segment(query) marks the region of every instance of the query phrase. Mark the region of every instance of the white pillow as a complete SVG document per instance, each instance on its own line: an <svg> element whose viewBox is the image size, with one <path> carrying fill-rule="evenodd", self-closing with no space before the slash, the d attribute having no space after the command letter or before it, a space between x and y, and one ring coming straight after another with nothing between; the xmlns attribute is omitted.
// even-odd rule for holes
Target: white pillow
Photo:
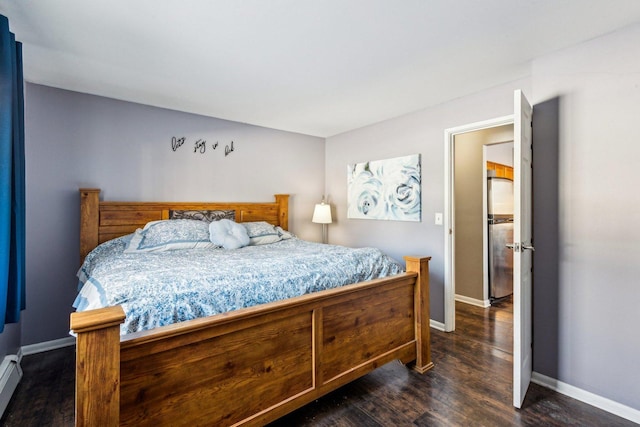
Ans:
<svg viewBox="0 0 640 427"><path fill-rule="evenodd" d="M216 245L219 245L226 249L236 249L249 245L250 240L245 227L233 221L226 219L221 219L223 220L211 222L209 225L209 237L211 242Z"/></svg>
<svg viewBox="0 0 640 427"><path fill-rule="evenodd" d="M202 221L186 219L179 219L175 220L163 220L148 222L143 229L137 229L124 252L128 253L143 252L156 252L179 249L206 248L212 248L216 246L209 240L209 223Z"/></svg>

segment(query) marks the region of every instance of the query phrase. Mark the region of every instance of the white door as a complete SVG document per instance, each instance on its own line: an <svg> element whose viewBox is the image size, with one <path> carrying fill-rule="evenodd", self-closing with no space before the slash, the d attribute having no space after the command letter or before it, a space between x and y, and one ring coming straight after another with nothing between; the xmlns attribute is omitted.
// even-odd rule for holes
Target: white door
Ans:
<svg viewBox="0 0 640 427"><path fill-rule="evenodd" d="M531 130L532 108L520 90L514 92L514 115L471 124L445 130L445 275L444 279L445 309L444 331L450 332L455 330L455 244L455 230L453 226L455 216L453 203L454 185L454 138L458 134L514 123L514 239L513 286L514 290L513 301L514 305L513 368L513 405L519 408L522 404L531 379L532 367L532 236L532 166Z"/></svg>
<svg viewBox="0 0 640 427"><path fill-rule="evenodd" d="M513 406L520 408L524 400L531 379L532 369L532 255L533 251L532 238L532 108L520 90L516 90L514 96L514 238L513 278L514 282L513 307L514 330L513 349Z"/></svg>

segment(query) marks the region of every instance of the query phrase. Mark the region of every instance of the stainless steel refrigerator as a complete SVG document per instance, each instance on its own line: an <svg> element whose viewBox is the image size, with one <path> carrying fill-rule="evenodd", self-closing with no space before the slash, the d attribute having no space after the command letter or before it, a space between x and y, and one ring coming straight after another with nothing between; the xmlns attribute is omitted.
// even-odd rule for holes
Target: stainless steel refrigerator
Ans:
<svg viewBox="0 0 640 427"><path fill-rule="evenodd" d="M488 209L488 246L489 278L489 297L491 301L503 298L513 293L513 251L505 246L513 242L513 181L507 178L489 177L487 181Z"/></svg>

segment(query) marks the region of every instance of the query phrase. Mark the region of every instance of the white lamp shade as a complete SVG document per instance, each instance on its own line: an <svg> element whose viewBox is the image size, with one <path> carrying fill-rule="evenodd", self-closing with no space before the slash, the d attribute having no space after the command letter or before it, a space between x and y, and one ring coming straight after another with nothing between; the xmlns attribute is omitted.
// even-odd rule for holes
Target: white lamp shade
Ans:
<svg viewBox="0 0 640 427"><path fill-rule="evenodd" d="M331 208L329 204L321 203L323 204L316 204L315 207L312 219L312 223L328 224L332 223Z"/></svg>

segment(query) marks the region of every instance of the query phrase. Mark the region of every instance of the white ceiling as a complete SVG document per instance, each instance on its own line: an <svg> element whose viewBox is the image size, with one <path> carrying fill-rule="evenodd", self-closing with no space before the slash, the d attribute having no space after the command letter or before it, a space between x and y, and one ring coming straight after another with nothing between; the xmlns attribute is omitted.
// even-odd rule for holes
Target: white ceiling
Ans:
<svg viewBox="0 0 640 427"><path fill-rule="evenodd" d="M0 0L0 13L8 17L12 31L23 44L25 78L29 82L278 129L326 137L414 111L528 75L532 59L640 21L640 0L223 0Z"/></svg>

